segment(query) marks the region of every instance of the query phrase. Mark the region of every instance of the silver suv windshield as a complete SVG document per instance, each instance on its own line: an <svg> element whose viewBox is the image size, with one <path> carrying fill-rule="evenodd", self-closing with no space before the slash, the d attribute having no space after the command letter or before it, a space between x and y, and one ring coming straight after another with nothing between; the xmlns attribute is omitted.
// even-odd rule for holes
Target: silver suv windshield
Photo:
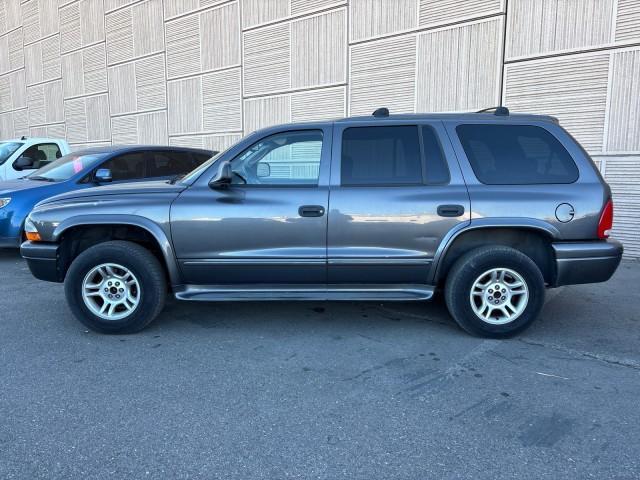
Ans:
<svg viewBox="0 0 640 480"><path fill-rule="evenodd" d="M55 182L64 181L74 176L95 166L106 154L68 154L42 167L26 177L31 180Z"/></svg>
<svg viewBox="0 0 640 480"><path fill-rule="evenodd" d="M22 143L18 142L0 142L0 165L4 164L4 163L19 147L23 145Z"/></svg>

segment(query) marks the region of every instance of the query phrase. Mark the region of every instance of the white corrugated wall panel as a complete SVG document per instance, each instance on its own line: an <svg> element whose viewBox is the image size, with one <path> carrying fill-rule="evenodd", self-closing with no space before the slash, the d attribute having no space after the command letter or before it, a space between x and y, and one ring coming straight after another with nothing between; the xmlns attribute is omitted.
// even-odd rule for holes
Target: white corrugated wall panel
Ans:
<svg viewBox="0 0 640 480"><path fill-rule="evenodd" d="M245 100L244 105L244 132L247 134L259 129L272 125L289 122L291 117L290 95L278 95L280 96L267 97Z"/></svg>
<svg viewBox="0 0 640 480"><path fill-rule="evenodd" d="M169 134L197 133L202 131L202 79L199 77L185 79L168 82L167 89L169 128Z"/></svg>
<svg viewBox="0 0 640 480"><path fill-rule="evenodd" d="M417 48L417 69L416 108L419 112L467 110L485 108L499 103L499 94L498 87L501 75L502 37L502 26L503 20L499 18L472 24L463 24L450 28L428 32L418 35Z"/></svg>
<svg viewBox="0 0 640 480"><path fill-rule="evenodd" d="M417 27L418 19L418 0L351 0L349 3L351 22L350 36L351 42L399 32Z"/></svg>
<svg viewBox="0 0 640 480"><path fill-rule="evenodd" d="M249 31L244 34L244 95L249 96L285 90L290 88L290 57L291 53L290 36L290 23L285 23Z"/></svg>
<svg viewBox="0 0 640 480"><path fill-rule="evenodd" d="M394 112L414 112L416 63L416 38L414 34L400 37L365 43L351 47L349 107L350 115L369 114L379 107L388 107Z"/></svg>
<svg viewBox="0 0 640 480"><path fill-rule="evenodd" d="M166 33L166 53L168 76L170 78L198 73L201 71L200 33L200 16L195 14L173 20L165 23Z"/></svg>
<svg viewBox="0 0 640 480"><path fill-rule="evenodd" d="M622 241L625 247L625 253L630 256L640 256L640 237L638 233L638 218L640 218L640 156L620 156L616 157L607 157L606 162L606 172L605 177L612 189L614 204L614 227L612 233L614 237Z"/></svg>
<svg viewBox="0 0 640 480"><path fill-rule="evenodd" d="M505 103L512 111L555 115L559 118L563 126L569 130L589 151L594 153L602 151L605 119L609 62L609 53L596 53L529 61L506 65L505 71Z"/></svg>
<svg viewBox="0 0 640 480"><path fill-rule="evenodd" d="M297 122L327 119L334 119L344 117L346 113L346 87L334 87L302 92L298 92L291 95L291 121Z"/></svg>
<svg viewBox="0 0 640 480"><path fill-rule="evenodd" d="M204 74L202 78L203 100L203 129L209 132L242 131L242 107L241 84L241 72L239 68Z"/></svg>
<svg viewBox="0 0 640 480"><path fill-rule="evenodd" d="M625 41L636 41L640 40L640 0L617 0L616 33L616 40L620 42Z"/></svg>
<svg viewBox="0 0 640 480"><path fill-rule="evenodd" d="M135 67L134 61L109 68L108 77L110 106L112 116L127 113L131 113L136 111Z"/></svg>
<svg viewBox="0 0 640 480"><path fill-rule="evenodd" d="M607 151L624 152L640 152L640 49L618 52L612 54L610 97L608 120Z"/></svg>
<svg viewBox="0 0 640 480"><path fill-rule="evenodd" d="M473 18L500 13L504 11L504 0L468 0L464 1L456 0L420 0L419 21L420 26L431 26L440 25L457 22Z"/></svg>
<svg viewBox="0 0 640 480"><path fill-rule="evenodd" d="M217 69L239 64L241 60L240 45L240 21L237 1L218 8L206 11L201 14L200 27L202 66L202 70Z"/></svg>
<svg viewBox="0 0 640 480"><path fill-rule="evenodd" d="M149 110L166 108L165 57L161 54L140 59L135 62L135 75L136 109L140 112Z"/></svg>
<svg viewBox="0 0 640 480"><path fill-rule="evenodd" d="M346 58L347 48L346 25L346 9L341 9L324 14L317 15L292 22L291 29L291 88L297 88L346 82Z"/></svg>
<svg viewBox="0 0 640 480"><path fill-rule="evenodd" d="M347 4L347 0L291 0L290 7L292 16L295 16L334 6Z"/></svg>
<svg viewBox="0 0 640 480"><path fill-rule="evenodd" d="M290 0L242 0L242 18L243 28L249 28L261 24L278 20L289 16L290 12Z"/></svg>
<svg viewBox="0 0 640 480"><path fill-rule="evenodd" d="M612 39L612 29L614 14L614 0L510 0L508 3L507 58L534 55L563 50L596 46L610 43Z"/></svg>

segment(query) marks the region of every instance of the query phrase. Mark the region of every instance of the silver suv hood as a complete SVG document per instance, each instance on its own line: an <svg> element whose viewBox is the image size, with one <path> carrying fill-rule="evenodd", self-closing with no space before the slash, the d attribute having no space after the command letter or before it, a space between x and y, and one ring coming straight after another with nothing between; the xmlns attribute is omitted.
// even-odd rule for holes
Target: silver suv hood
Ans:
<svg viewBox="0 0 640 480"><path fill-rule="evenodd" d="M113 184L104 186L92 187L56 195L41 202L37 205L43 205L58 202L63 202L76 199L87 199L91 197L101 197L117 195L128 195L160 194L165 193L174 196L183 191L187 186L179 184L172 184L165 180L162 181L152 181L132 182Z"/></svg>

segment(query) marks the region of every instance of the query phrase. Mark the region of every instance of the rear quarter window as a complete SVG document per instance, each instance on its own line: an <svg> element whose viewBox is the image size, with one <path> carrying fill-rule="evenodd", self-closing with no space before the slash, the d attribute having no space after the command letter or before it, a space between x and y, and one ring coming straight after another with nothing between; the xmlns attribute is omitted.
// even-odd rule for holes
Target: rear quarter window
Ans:
<svg viewBox="0 0 640 480"><path fill-rule="evenodd" d="M503 185L548 184L569 184L578 180L579 172L574 160L558 139L545 129L537 126L515 125L466 124L457 126L456 130L466 155L478 180L484 184Z"/></svg>

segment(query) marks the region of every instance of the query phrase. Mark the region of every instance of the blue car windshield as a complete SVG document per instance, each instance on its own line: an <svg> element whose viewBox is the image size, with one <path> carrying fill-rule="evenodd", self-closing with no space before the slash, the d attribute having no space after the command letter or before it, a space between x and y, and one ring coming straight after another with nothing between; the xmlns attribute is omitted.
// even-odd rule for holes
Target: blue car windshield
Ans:
<svg viewBox="0 0 640 480"><path fill-rule="evenodd" d="M82 172L95 166L106 154L91 154L73 153L64 156L48 164L37 170L27 177L28 179L35 180L55 182L64 181Z"/></svg>
<svg viewBox="0 0 640 480"><path fill-rule="evenodd" d="M18 142L0 142L0 165L4 164L4 163L19 147L23 145L22 143Z"/></svg>

